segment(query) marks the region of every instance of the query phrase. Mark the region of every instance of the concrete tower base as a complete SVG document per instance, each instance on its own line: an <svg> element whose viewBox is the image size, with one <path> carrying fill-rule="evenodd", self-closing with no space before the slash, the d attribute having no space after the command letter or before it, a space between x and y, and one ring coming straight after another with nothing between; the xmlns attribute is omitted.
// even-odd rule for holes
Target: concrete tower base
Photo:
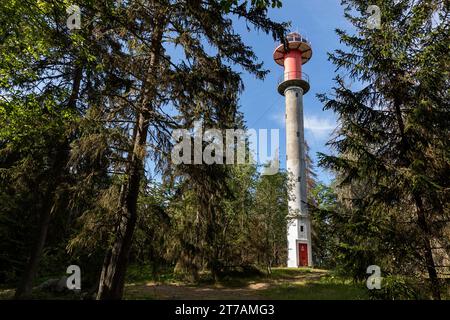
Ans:
<svg viewBox="0 0 450 320"><path fill-rule="evenodd" d="M311 225L307 205L306 161L304 137L303 110L303 89L299 86L293 85L286 88L284 92L286 105L286 138L287 170L289 174L292 187L289 202L289 214L292 219L288 227L288 267L308 266L312 266L311 233Z"/></svg>

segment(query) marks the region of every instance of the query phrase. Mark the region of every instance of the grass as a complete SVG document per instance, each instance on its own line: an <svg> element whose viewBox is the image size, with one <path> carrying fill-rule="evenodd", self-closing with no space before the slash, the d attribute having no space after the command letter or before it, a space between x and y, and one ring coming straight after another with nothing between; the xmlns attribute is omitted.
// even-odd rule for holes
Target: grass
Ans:
<svg viewBox="0 0 450 320"><path fill-rule="evenodd" d="M276 282L280 280L286 280L292 279L299 275L308 274L315 272L313 268L273 268L270 274L263 273L262 275L257 275L253 274L249 275L243 274L239 275L227 276L219 281L219 285L221 285L229 288L233 288L244 287L256 282ZM201 280L201 282L206 284L211 283L211 279L206 280ZM322 270L316 269L316 272L327 272L326 270Z"/></svg>
<svg viewBox="0 0 450 320"><path fill-rule="evenodd" d="M291 278L296 276L300 274L310 274L316 272L328 272L327 270L319 269L315 269L306 267L303 267L299 268L273 268L270 276L274 278Z"/></svg>
<svg viewBox="0 0 450 320"><path fill-rule="evenodd" d="M364 284L358 283L354 283L353 281L332 275L327 270L308 268L274 268L269 276L261 277L247 277L229 280L220 283L228 287L243 287L252 283L259 282L266 282L270 284L267 288L259 292L264 298L276 300L357 300L369 298L367 290Z"/></svg>
<svg viewBox="0 0 450 320"><path fill-rule="evenodd" d="M355 283L349 280L348 280L327 275L316 280L303 280L284 283L281 283L262 292L262 295L268 299L281 300L356 300L367 299L369 298L367 290L363 284Z"/></svg>
<svg viewBox="0 0 450 320"><path fill-rule="evenodd" d="M159 270L157 273L153 272L151 267L146 265L141 266L139 265L130 265L127 270L126 278L125 283L143 284L150 281L161 283L178 283L183 282L183 278L181 274L174 273L172 269L163 270Z"/></svg>
<svg viewBox="0 0 450 320"><path fill-rule="evenodd" d="M12 299L12 298L14 295L14 289L12 289L0 288L0 300L7 300Z"/></svg>
<svg viewBox="0 0 450 320"><path fill-rule="evenodd" d="M184 281L182 276L167 270L155 275L149 267L132 265L128 268L124 299L133 300L178 299L258 299L281 300L350 300L369 299L369 292L363 283L356 283L348 279L337 276L330 271L311 268L273 268L271 274L241 273L230 273L218 283L213 282L210 274L206 272L201 273L200 282L192 283ZM59 294L34 291L32 299L79 299L79 296L71 294ZM0 299L11 299L14 293L13 289L5 287L0 287ZM443 291L443 299L449 299L449 292ZM450 290L450 282L449 285L447 290Z"/></svg>
<svg viewBox="0 0 450 320"><path fill-rule="evenodd" d="M131 300L148 300L169 298L173 297L178 298L207 299L211 298L218 299L252 298L256 299L295 300L310 299L315 300L328 299L368 299L368 294L364 286L341 278L332 276L328 271L308 268L274 268L271 274L232 274L223 278L219 283L214 283L209 273L202 273L199 282L195 284L184 282L181 276L168 271L155 276L151 269L145 266L130 266L127 273L124 299ZM33 299L63 299L68 300L77 298L70 294L57 294L46 292L33 292ZM5 288L0 291L0 299L11 299L15 290ZM163 288L166 292L166 296L157 295Z"/></svg>
<svg viewBox="0 0 450 320"><path fill-rule="evenodd" d="M128 290L124 295L124 300L155 300L155 296L151 293L140 292L138 291Z"/></svg>
<svg viewBox="0 0 450 320"><path fill-rule="evenodd" d="M199 282L195 284L185 283L174 275L168 275L162 277L165 281L156 286L154 282L148 282L148 277L141 278L134 273L140 272L136 270L131 272L133 280L147 280L147 284L143 282L139 285L131 284L127 286L126 299L211 299L239 299L239 297L257 299L286 300L356 300L369 298L367 288L361 283L355 283L349 280L332 275L329 271L309 268L274 268L270 275L242 274L233 274L224 278L218 283L211 282L210 274L204 273Z"/></svg>

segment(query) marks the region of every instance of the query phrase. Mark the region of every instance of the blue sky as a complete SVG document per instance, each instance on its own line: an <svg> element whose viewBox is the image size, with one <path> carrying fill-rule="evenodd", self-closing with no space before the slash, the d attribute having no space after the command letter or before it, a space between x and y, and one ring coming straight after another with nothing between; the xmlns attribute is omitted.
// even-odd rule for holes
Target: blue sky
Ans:
<svg viewBox="0 0 450 320"><path fill-rule="evenodd" d="M304 66L303 71L309 75L311 88L304 98L305 138L310 147L310 155L316 164L317 152L331 153L325 145L337 124L335 115L330 111L323 111L323 104L316 98L316 93L331 93L335 74L335 67L327 59L327 53L342 47L334 30L338 28L347 30L351 28L350 24L344 19L344 12L339 0L316 0L312 1L300 0L283 0L283 7L278 9L270 9L269 16L276 21L291 21L292 31L297 31L309 39L312 45L313 54L311 60ZM277 93L277 81L283 72L283 68L275 63L272 58L273 51L276 45L271 36L254 30L248 32L244 24L238 23L236 29L242 36L245 43L251 46L265 66L270 72L264 81L258 80L251 75L242 73L245 89L240 99L241 110L244 114L247 126L254 129L265 128L280 128L280 164L284 169L286 160L285 147L284 98ZM316 167L319 180L328 183L332 177L331 173Z"/></svg>

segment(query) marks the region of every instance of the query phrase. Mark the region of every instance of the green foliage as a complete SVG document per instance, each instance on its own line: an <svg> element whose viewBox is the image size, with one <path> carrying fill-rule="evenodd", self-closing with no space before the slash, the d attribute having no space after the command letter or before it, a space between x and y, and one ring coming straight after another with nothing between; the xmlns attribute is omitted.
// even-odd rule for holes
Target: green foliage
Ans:
<svg viewBox="0 0 450 320"><path fill-rule="evenodd" d="M260 265L266 268L270 271L271 267L283 265L287 259L287 240L288 210L288 200L290 187L287 172L280 172L274 175L262 176L256 186L255 194L254 211L255 218L250 223L250 234L251 240L250 247L258 248L257 254Z"/></svg>
<svg viewBox="0 0 450 320"><path fill-rule="evenodd" d="M334 155L320 155L320 164L336 172L337 176L335 192L337 196L337 205L333 222L336 229L337 259L343 271L362 278L365 267L371 264L376 264L389 273L406 275L428 273L434 298L439 300L439 270L436 261L449 256L448 234L449 230L448 190L450 163L446 155L449 149L449 72L449 51L450 27L447 19L449 10L448 3L427 1L399 1L383 0L374 2L381 8L382 24L380 29L368 29L366 25L366 1L343 0L347 18L357 30L353 34L337 29L338 35L347 48L329 54L329 58L343 75L337 76L333 96L319 95L326 108L336 112L341 126L337 136L328 143L337 151ZM346 84L347 80L358 82L362 88L354 90Z"/></svg>
<svg viewBox="0 0 450 320"><path fill-rule="evenodd" d="M238 65L261 80L268 72L251 49L234 30L231 15L242 19L255 29L271 34L276 40L283 37L287 24L275 22L268 18L268 6L281 7L280 0L224 1L165 1L111 3L87 1L76 2L82 11L81 29L69 30L66 25L68 1L51 2L6 0L0 3L0 189L0 250L0 282L18 283L17 297L29 295L36 279L59 273L70 263L80 264L87 287L96 286L101 265L108 266L108 253L118 253L119 259L106 269L124 275L128 255L133 262L149 265L154 273L183 261L190 271L208 268L216 273L224 266L262 263L261 248L250 258L243 257L243 250L250 240L248 226L259 219L254 227L263 227L266 235L271 227L263 224L264 212L248 212L245 208L252 207L255 195L261 193L266 186L260 186L255 194L256 168L250 167L233 169L223 166L172 167L170 163L171 130L188 126L197 120L203 120L205 125L222 129L242 127L242 116L238 111L238 96L243 88L241 77L231 66ZM161 183L147 178L144 164L148 161L161 176ZM269 237L272 247L283 234L281 229ZM182 54L171 56L175 46ZM123 231L128 235L126 241L120 236ZM115 280L111 286L124 286Z"/></svg>
<svg viewBox="0 0 450 320"><path fill-rule="evenodd" d="M269 299L290 300L363 300L368 298L368 294L363 284L359 283L355 283L345 278L333 276L325 276L315 280L310 280L306 279L302 281L293 281L290 283L284 283L269 289L263 292L264 297Z"/></svg>
<svg viewBox="0 0 450 320"><path fill-rule="evenodd" d="M244 6L245 7L250 5L255 8L260 10L264 9L264 10L268 8L269 6L273 8L281 8L282 6L282 1L280 0L251 0L250 4L248 0L242 1L241 0L242 4L239 4L239 0L219 0L221 5L226 12L230 11L233 5L236 6L240 5L240 6Z"/></svg>
<svg viewBox="0 0 450 320"><path fill-rule="evenodd" d="M312 223L312 228L313 260L315 265L321 268L334 268L336 265L336 235L337 225L335 219L335 212L337 208L336 196L332 188L323 184L319 183L309 192L311 200L310 212Z"/></svg>
<svg viewBox="0 0 450 320"><path fill-rule="evenodd" d="M421 285L409 277L401 276L389 275L382 278L381 289L373 290L369 290L369 295L370 299L391 300L422 300L427 298L427 294L421 289Z"/></svg>

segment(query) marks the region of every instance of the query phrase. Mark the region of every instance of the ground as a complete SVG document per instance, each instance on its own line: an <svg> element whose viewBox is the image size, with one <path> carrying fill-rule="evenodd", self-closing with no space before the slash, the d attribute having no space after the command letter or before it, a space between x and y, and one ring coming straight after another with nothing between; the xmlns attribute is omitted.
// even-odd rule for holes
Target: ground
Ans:
<svg viewBox="0 0 450 320"><path fill-rule="evenodd" d="M327 270L304 268L295 269L279 268L274 268L269 276L243 276L227 278L218 284L202 280L199 284L191 284L182 281L170 274L161 276L155 281L147 270L142 268L130 267L124 295L124 299L191 299L196 300L211 299L230 299L235 300L246 299L250 300L269 299L368 299L368 293L363 284L355 284L350 281L335 277ZM40 292L33 292L33 299L78 299L72 295L56 295ZM0 299L11 299L15 290L9 288L0 288Z"/></svg>
<svg viewBox="0 0 450 320"><path fill-rule="evenodd" d="M265 299L368 299L367 289L361 284L355 284L348 280L338 279L325 270L304 268L295 269L275 268L269 276L235 278L223 281L219 284L208 284L203 283L194 285L174 280L152 281L140 281L127 283L125 291L125 299L192 299L196 300L211 299L231 299L235 300L246 299L252 300Z"/></svg>
<svg viewBox="0 0 450 320"><path fill-rule="evenodd" d="M156 278L149 267L132 265L128 270L124 295L124 299L133 300L156 300L161 299L182 300L186 299L199 300L257 300L261 299L270 300L348 300L369 299L369 291L363 281L358 283L335 275L333 271L311 268L274 268L270 275L234 273L225 278L219 283L214 283L208 273L202 273L199 282L194 284L183 281L181 276L170 272L160 272ZM390 284L381 290L378 297L373 291L370 298L387 299L430 299L429 295L419 296L412 295L410 286L405 291L405 283L404 279L392 285L392 279L386 284ZM81 295L70 291L64 293L56 293L34 290L31 299L56 299L60 300L81 299ZM15 293L11 285L0 285L0 299L11 299ZM443 299L450 299L450 280L444 284L448 290L443 290ZM57 278L58 274L51 277L44 277L37 279L36 285L41 284L49 278ZM86 293L82 294L87 298Z"/></svg>

